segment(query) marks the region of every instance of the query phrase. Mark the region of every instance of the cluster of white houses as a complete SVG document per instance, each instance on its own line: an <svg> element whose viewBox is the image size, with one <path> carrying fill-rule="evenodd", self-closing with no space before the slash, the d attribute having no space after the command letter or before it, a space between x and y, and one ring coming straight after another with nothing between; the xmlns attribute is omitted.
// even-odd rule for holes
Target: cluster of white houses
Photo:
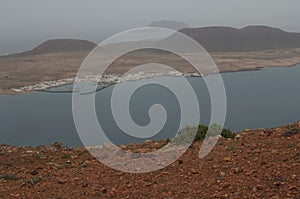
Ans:
<svg viewBox="0 0 300 199"><path fill-rule="evenodd" d="M78 77L62 79L54 81L48 81L39 83L34 85L26 86L19 88L12 88L13 91L18 93L34 91L38 91L45 90L50 88L62 86L64 85L77 83L84 82L97 82L103 86L129 81L133 81L152 78L156 77L169 76L177 77L190 76L202 76L197 73L181 73L177 71L169 71L171 72L163 73L150 73L140 72L132 74L126 74L122 76L117 74L101 75L103 76L97 75L99 76L93 75L87 75L80 77Z"/></svg>

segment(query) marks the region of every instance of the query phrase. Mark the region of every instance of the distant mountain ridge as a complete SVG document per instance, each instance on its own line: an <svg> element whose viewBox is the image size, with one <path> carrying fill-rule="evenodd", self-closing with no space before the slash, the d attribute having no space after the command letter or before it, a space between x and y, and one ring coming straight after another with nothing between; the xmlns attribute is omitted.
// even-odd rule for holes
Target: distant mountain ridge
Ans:
<svg viewBox="0 0 300 199"><path fill-rule="evenodd" d="M192 28L183 28L178 31L191 37L199 43L209 52L240 52L255 51L270 50L287 49L300 48L300 33L291 33L279 29L266 26L250 26L239 29L228 27L220 27L216 26L214 27ZM67 39L55 39L53 40L49 40L43 43L31 50L25 52L9 55L4 57L35 55L50 53L73 52L83 52L85 54L93 49L97 46L95 43L85 40ZM169 42L176 41L179 37L175 34L165 39ZM122 45L130 45L134 42L123 43ZM147 41L139 41L142 42L149 42Z"/></svg>
<svg viewBox="0 0 300 199"><path fill-rule="evenodd" d="M207 51L212 52L238 52L251 51L272 50L281 49L300 48L300 33L294 33L286 32L277 28L274 28L266 26L250 26L240 29L228 27L215 27L193 28L185 28L178 31L189 36L195 40L203 46ZM174 35L167 39L176 39L176 35Z"/></svg>
<svg viewBox="0 0 300 199"><path fill-rule="evenodd" d="M15 54L9 55L10 56L17 56L34 55L50 53L70 52L83 52L90 51L96 47L96 44L92 42L86 40L66 39L52 39L54 40L49 40L43 43L31 50Z"/></svg>
<svg viewBox="0 0 300 199"><path fill-rule="evenodd" d="M189 25L183 22L178 21L166 20L162 20L160 21L154 21L149 24L149 27L156 27L167 28L175 30L179 30L184 28L188 28L189 26Z"/></svg>

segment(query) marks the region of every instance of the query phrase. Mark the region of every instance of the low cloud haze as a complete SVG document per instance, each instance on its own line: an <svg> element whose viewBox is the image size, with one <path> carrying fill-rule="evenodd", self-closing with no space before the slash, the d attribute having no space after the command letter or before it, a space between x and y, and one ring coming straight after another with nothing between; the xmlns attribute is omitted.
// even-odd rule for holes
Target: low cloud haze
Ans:
<svg viewBox="0 0 300 199"><path fill-rule="evenodd" d="M117 0L54 0L50 1L30 0L18 1L20 0L0 0L0 22L1 26L0 39L0 54L5 54L22 51L32 48L46 40L54 38L70 38L85 39L96 42L99 42L113 34L131 28L147 26L153 21L166 20L172 20L181 21L186 23L193 27L214 26L229 26L238 28L250 25L266 25L280 28L289 31L300 32L300 26L299 24L300 14L298 10L300 6L300 1L296 0L249 0L245 1L235 0L228 0L224 1L216 0L154 0L150 1L132 0L121 1Z"/></svg>

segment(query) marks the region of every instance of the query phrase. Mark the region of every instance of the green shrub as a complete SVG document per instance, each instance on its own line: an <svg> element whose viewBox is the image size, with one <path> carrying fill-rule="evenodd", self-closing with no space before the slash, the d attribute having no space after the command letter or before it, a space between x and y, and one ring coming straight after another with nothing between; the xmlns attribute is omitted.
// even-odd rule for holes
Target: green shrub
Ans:
<svg viewBox="0 0 300 199"><path fill-rule="evenodd" d="M221 126L216 124L212 124L210 128L204 125L199 125L198 128L197 133L195 137L194 141L200 141L204 140L208 132L209 132L209 136L215 136L220 135L220 131L221 132L221 136L227 139L230 138L230 139L234 139L236 135L236 134L231 131L232 130L226 129L222 129L222 127Z"/></svg>
<svg viewBox="0 0 300 199"><path fill-rule="evenodd" d="M0 174L0 179L9 180L17 180L18 178L18 176L13 174L2 174L1 176Z"/></svg>
<svg viewBox="0 0 300 199"><path fill-rule="evenodd" d="M69 154L64 154L60 157L63 159L70 159L71 157L71 155Z"/></svg>
<svg viewBox="0 0 300 199"><path fill-rule="evenodd" d="M187 127L186 127L180 130L175 138L171 139L170 143L177 144L185 144L190 143L194 140L195 134L196 136L197 127L189 126Z"/></svg>
<svg viewBox="0 0 300 199"><path fill-rule="evenodd" d="M208 130L208 127L204 125L201 125L201 123L198 127L196 135L194 139L194 141L199 141L204 140Z"/></svg>
<svg viewBox="0 0 300 199"><path fill-rule="evenodd" d="M236 136L237 135L230 130L228 129L223 129L221 135L223 137L227 139L230 138L230 139L234 139Z"/></svg>
<svg viewBox="0 0 300 199"><path fill-rule="evenodd" d="M236 134L231 131L228 129L221 129L223 128L219 125L214 124L209 128L206 126L201 124L197 127L187 127L179 131L178 135L170 141L172 142L170 143L181 144L189 143L193 140L194 141L203 141L206 137L206 136L209 131L209 136L215 136L220 135L220 131L221 132L221 136L227 139L230 138L230 139L234 139L236 135Z"/></svg>

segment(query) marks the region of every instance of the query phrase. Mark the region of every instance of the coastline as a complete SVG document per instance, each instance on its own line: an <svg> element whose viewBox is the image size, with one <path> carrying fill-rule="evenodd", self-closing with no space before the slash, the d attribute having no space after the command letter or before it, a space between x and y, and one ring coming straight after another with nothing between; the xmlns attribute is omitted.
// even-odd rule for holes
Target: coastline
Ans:
<svg viewBox="0 0 300 199"><path fill-rule="evenodd" d="M0 94L18 94L35 90L43 90L58 86L55 84L59 82L59 86L73 82L71 81L63 82L69 78L74 79L81 64L85 58L89 51L83 51L79 52L57 52L38 54L29 54L22 56L18 56L0 57L0 66L2 70L0 72ZM261 70L261 68L276 67L288 67L296 65L300 62L300 47L293 49L270 50L262 51L240 52L212 52L209 54L218 67L221 73ZM135 66L141 65L147 63L158 63L171 66L181 73L188 74L196 72L194 68L186 61L170 54L164 54L163 56L157 52L146 52L142 51L120 57L112 64L106 72L107 75L112 74L124 74ZM22 91L18 90L14 91L10 89L18 89L24 87L29 89ZM30 88L38 85L41 88L30 89ZM193 54L186 54L188 56Z"/></svg>
<svg viewBox="0 0 300 199"><path fill-rule="evenodd" d="M165 74L164 73L136 74L132 75L132 77L122 77L118 74L103 75L103 77L97 76L87 76L81 79L71 78L61 79L52 81L42 82L37 84L26 86L19 88L14 88L3 90L0 89L0 94L7 95L18 95L22 94L36 91L54 93L69 93L73 92L72 90L64 91L47 91L48 89L55 88L68 85L72 85L72 84L86 81L97 82L101 84L103 89L116 84L128 81L137 81L145 79L153 78L158 77L201 77L211 75L211 74L200 75L195 73L187 73L174 72ZM259 66L255 68L249 68L237 70L231 70L221 71L220 74L225 73L235 73L251 71L258 71L267 68L276 68L278 67L283 68L296 67L300 62L283 66L265 66L261 67Z"/></svg>

